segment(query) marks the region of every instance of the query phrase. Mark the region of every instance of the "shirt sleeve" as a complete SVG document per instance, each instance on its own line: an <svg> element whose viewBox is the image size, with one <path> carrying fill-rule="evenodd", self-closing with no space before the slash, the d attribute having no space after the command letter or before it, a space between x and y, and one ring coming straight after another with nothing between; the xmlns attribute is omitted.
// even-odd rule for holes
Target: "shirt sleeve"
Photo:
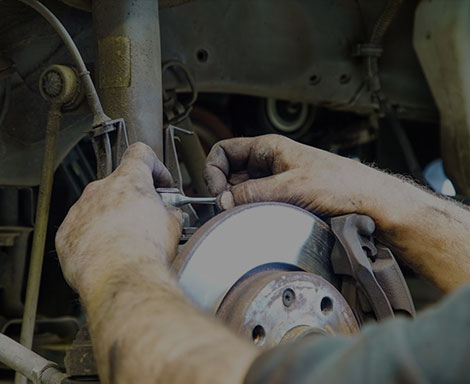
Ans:
<svg viewBox="0 0 470 384"><path fill-rule="evenodd" d="M305 384L310 383L359 383L363 384L374 383L470 383L470 285L466 285L435 306L420 314L414 319L396 318L380 323L367 326L357 336L323 336L315 338L306 338L265 351L253 362L244 384L279 383Z"/></svg>

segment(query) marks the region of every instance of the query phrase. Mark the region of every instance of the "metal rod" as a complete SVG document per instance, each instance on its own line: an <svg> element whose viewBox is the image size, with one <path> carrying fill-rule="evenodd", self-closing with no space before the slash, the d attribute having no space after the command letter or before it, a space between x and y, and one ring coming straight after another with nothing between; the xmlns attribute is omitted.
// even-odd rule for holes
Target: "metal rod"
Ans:
<svg viewBox="0 0 470 384"><path fill-rule="evenodd" d="M188 204L196 204L211 205L215 205L217 201L217 197L191 197L179 195L176 195L172 205L176 207L179 207Z"/></svg>
<svg viewBox="0 0 470 384"><path fill-rule="evenodd" d="M62 382L66 375L57 369L55 363L47 360L8 337L0 333L0 362L14 370L24 375L24 377L30 380L34 383L48 383L53 384Z"/></svg>
<svg viewBox="0 0 470 384"><path fill-rule="evenodd" d="M60 105L52 104L49 111L45 140L45 149L42 168L35 224L27 285L24 311L20 339L20 343L31 350L34 332L39 291L47 229L52 188L55 162L56 149L61 119ZM26 383L26 378L18 374L15 377L15 384Z"/></svg>
<svg viewBox="0 0 470 384"><path fill-rule="evenodd" d="M45 18L48 23L53 27L63 41L73 58L77 67L85 92L87 100L93 115L93 126L97 126L105 122L111 120L104 112L98 95L85 64L79 51L69 33L57 17L46 7L40 2L36 0L18 0L21 2L29 6L34 9Z"/></svg>

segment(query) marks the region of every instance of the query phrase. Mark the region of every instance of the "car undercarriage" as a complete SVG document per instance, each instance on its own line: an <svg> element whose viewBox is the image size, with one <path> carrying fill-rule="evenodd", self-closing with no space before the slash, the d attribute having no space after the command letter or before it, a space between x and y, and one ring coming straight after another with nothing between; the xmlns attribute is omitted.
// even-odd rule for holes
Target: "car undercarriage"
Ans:
<svg viewBox="0 0 470 384"><path fill-rule="evenodd" d="M0 338L0 382L27 382L17 371L38 383L99 381L84 313L77 296L63 279L54 245L55 232L88 183L109 175L118 165L127 146L139 141L149 145L172 173L173 188L158 191L166 205L182 208L185 220L179 250L172 266L184 291L199 308L224 320L230 327L262 348L311 335L359 333L362 325L399 315L410 317L443 295L439 290L397 261L389 248L374 237L375 223L370 217L355 214L330 218L283 203L263 202L226 210L214 200L190 200L210 196L202 175L206 156L213 144L224 139L273 133L402 175L440 194L465 202L470 193L470 91L469 56L468 47L470 2L454 0L337 0L47 0L0 0L0 333L9 338ZM12 361L3 356L14 350L19 359ZM27 348L22 349L10 341L17 340Z"/></svg>

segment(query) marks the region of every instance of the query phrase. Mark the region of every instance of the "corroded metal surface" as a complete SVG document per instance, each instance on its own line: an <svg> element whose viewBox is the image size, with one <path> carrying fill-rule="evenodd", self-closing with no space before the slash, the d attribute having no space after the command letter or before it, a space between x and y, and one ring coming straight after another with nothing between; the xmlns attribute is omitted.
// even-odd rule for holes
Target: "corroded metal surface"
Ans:
<svg viewBox="0 0 470 384"><path fill-rule="evenodd" d="M235 286L225 297L217 313L218 316L237 332L252 340L257 345L263 347L270 347L280 343L313 334L355 334L359 329L357 322L351 309L338 290L324 279L318 276L304 272L271 270L254 273Z"/></svg>
<svg viewBox="0 0 470 384"><path fill-rule="evenodd" d="M66 356L64 360L66 371L69 376L75 377L79 377L88 376L86 377L96 376L98 372L88 329L86 326L79 330L71 348L67 352Z"/></svg>

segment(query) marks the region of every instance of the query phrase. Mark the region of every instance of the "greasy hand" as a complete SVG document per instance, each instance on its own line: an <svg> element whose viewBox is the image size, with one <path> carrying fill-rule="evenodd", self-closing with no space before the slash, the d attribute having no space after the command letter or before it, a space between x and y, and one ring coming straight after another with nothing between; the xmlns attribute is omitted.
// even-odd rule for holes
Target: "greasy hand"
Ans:
<svg viewBox="0 0 470 384"><path fill-rule="evenodd" d="M177 212L168 212L155 190L155 186L170 186L171 177L168 171L149 147L141 143L137 143L128 148L119 167L109 177L89 184L80 198L70 210L56 235L56 247L63 272L69 284L81 294L85 290L89 290L94 282L104 278L107 273L131 266L136 263L143 263L158 260L163 263L174 255L181 233L181 221L177 217Z"/></svg>
<svg viewBox="0 0 470 384"><path fill-rule="evenodd" d="M282 136L274 135L268 135L252 138L238 138L221 141L213 147L207 159L204 175L211 193L217 195L228 189L231 193L222 193L219 204L226 209L231 206L255 202L270 201L284 202L299 206L319 214L334 215L356 212L363 213L361 203L367 194L367 187L364 183L369 179L366 174L372 170L354 161L314 148L297 143Z"/></svg>

